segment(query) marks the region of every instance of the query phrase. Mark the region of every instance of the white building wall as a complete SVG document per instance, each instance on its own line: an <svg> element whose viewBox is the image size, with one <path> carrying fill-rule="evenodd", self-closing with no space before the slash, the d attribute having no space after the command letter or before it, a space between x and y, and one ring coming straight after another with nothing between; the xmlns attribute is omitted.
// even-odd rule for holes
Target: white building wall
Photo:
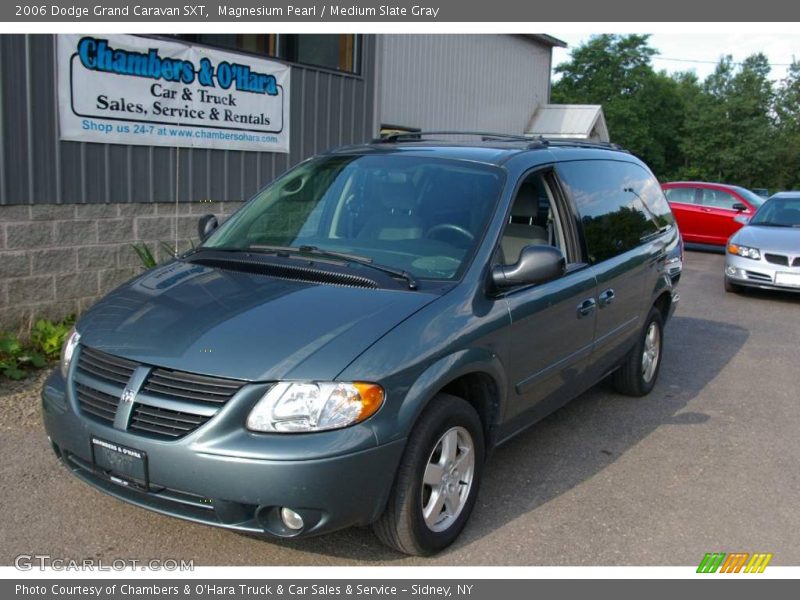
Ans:
<svg viewBox="0 0 800 600"><path fill-rule="evenodd" d="M514 35L387 35L379 36L378 61L378 123L432 130L451 129L523 134L536 107L549 101L551 48L532 39Z"/></svg>

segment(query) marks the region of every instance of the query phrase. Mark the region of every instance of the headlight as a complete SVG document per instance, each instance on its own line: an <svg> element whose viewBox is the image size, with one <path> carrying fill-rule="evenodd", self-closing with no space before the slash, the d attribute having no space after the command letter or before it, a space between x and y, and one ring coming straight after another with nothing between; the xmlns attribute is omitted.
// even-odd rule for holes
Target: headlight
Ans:
<svg viewBox="0 0 800 600"><path fill-rule="evenodd" d="M727 247L728 253L756 260L760 260L761 257L759 249L730 243Z"/></svg>
<svg viewBox="0 0 800 600"><path fill-rule="evenodd" d="M248 430L264 432L310 432L337 429L363 421L375 413L384 402L384 391L378 384L358 382L347 383L341 382L304 382L296 383L282 382L273 386L255 406L251 411L246 422Z"/></svg>
<svg viewBox="0 0 800 600"><path fill-rule="evenodd" d="M71 360L75 350L80 340L80 335L73 327L65 339L61 352L60 365L61 374L66 378Z"/></svg>

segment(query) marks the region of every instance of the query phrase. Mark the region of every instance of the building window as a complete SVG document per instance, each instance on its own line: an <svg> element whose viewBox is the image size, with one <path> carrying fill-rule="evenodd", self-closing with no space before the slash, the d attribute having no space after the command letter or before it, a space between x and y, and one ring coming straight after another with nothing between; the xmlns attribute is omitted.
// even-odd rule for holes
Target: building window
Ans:
<svg viewBox="0 0 800 600"><path fill-rule="evenodd" d="M358 36L351 34L182 34L173 36L186 42L234 50L281 59L285 61L350 73L359 73L358 48Z"/></svg>
<svg viewBox="0 0 800 600"><path fill-rule="evenodd" d="M259 54L277 58L276 49L276 40L277 36L274 34L181 34L174 37L193 44L200 44L225 49L230 49L255 54Z"/></svg>
<svg viewBox="0 0 800 600"><path fill-rule="evenodd" d="M356 36L352 34L291 34L279 36L279 57L289 61L353 73L358 72L356 57Z"/></svg>

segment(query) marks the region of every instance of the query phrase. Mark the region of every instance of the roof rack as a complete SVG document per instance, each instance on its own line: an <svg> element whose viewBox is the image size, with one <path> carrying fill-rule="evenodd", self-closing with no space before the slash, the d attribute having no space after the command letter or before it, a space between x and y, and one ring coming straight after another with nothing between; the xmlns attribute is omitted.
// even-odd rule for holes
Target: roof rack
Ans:
<svg viewBox="0 0 800 600"><path fill-rule="evenodd" d="M625 152L629 151L618 144L611 142L596 141L579 138L546 138L541 136L537 139L541 139L545 145L559 147L557 146L573 147L611 149Z"/></svg>
<svg viewBox="0 0 800 600"><path fill-rule="evenodd" d="M540 135L527 135L472 131L442 130L432 131L413 131L392 133L384 137L373 139L371 143L376 144L386 144L421 141L424 136L449 135L479 136L482 141L511 142L526 142L528 149L542 148L552 146L558 146L613 149L628 152L616 143L594 141L577 138L547 138Z"/></svg>
<svg viewBox="0 0 800 600"><path fill-rule="evenodd" d="M453 135L476 136L481 137L483 141L531 141L530 137L524 135L474 131L444 130L435 130L431 131L406 131L393 133L383 137L374 139L371 143L394 143L404 141L419 141L423 136L442 135Z"/></svg>

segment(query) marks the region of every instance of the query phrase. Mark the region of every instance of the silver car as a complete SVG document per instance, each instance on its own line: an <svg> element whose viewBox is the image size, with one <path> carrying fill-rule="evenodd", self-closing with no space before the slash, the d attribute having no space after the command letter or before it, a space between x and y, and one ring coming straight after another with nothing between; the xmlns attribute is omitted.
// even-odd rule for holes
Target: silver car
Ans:
<svg viewBox="0 0 800 600"><path fill-rule="evenodd" d="M746 224L729 239L726 249L725 274L725 291L738 293L744 287L752 287L800 292L800 191L777 193L761 206L749 221L744 217L736 217Z"/></svg>

